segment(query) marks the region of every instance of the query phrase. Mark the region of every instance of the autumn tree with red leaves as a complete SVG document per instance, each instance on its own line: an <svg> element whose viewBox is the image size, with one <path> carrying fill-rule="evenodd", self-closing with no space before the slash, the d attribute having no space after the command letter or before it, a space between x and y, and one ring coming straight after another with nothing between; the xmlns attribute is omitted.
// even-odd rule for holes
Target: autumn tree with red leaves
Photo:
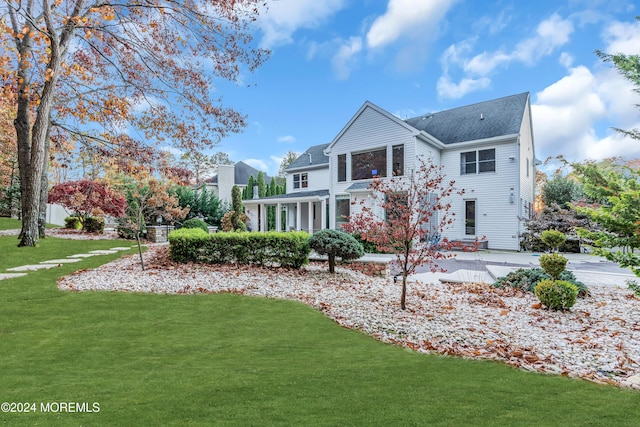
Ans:
<svg viewBox="0 0 640 427"><path fill-rule="evenodd" d="M161 143L189 151L211 146L231 132L238 132L246 125L244 116L224 104L214 90L216 79L236 81L241 71L252 71L264 61L268 52L253 46L251 23L256 20L263 0L190 0L182 2L163 0L134 0L118 2L75 0L2 0L0 4L0 80L15 89L15 128L17 139L23 216L20 246L34 246L38 240L38 214L44 211L47 187L46 172L52 140L61 147L71 146L67 142L72 141L76 149L93 149L102 156L117 156L120 160L135 159L152 144ZM136 138L122 139L123 129L132 129Z"/></svg>
<svg viewBox="0 0 640 427"><path fill-rule="evenodd" d="M348 223L344 227L345 231L359 233L364 240L374 243L378 250L394 254L402 274L401 309L406 310L406 284L408 276L414 272L418 266L427 265L433 272L440 271L437 262L453 256L443 251L450 247L449 241L442 237L442 232L452 225L454 213L450 212L451 208L450 199L453 194L463 194L455 188L454 181L447 182L442 172L443 168L420 159L420 167L409 176L396 176L389 178L375 178L370 185L372 204L361 199L361 211L351 216Z"/></svg>
<svg viewBox="0 0 640 427"><path fill-rule="evenodd" d="M86 179L82 180L62 183L51 188L48 197L48 203L57 203L75 214L79 219L83 229L87 217L92 216L102 216L106 215L117 217L124 215L126 207L126 201L124 197L111 189L103 183Z"/></svg>

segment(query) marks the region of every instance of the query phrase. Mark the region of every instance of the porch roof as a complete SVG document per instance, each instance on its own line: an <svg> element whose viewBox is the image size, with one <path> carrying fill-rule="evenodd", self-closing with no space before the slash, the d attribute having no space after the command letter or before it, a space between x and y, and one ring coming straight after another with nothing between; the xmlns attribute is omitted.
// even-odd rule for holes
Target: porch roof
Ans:
<svg viewBox="0 0 640 427"><path fill-rule="evenodd" d="M315 201L319 201L329 197L329 189L325 190L319 190L303 191L271 196L256 199L244 200L243 204L266 204L287 203L291 203Z"/></svg>

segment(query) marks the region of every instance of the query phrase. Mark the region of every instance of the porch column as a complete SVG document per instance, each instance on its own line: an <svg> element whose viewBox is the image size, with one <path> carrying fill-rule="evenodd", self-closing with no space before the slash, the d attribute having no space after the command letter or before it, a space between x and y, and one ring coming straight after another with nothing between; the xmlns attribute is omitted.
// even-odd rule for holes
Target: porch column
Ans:
<svg viewBox="0 0 640 427"><path fill-rule="evenodd" d="M268 221L267 210L267 205L265 204L261 204L260 207L261 207L260 212L261 221L260 226L260 231L264 232L267 231Z"/></svg>
<svg viewBox="0 0 640 427"><path fill-rule="evenodd" d="M322 199L321 204L321 229L325 229L327 227L326 223L327 203L327 199Z"/></svg>
<svg viewBox="0 0 640 427"><path fill-rule="evenodd" d="M281 221L282 211L282 206L280 202L278 202L276 206L276 231L280 232L281 231L282 231Z"/></svg>
<svg viewBox="0 0 640 427"><path fill-rule="evenodd" d="M299 231L301 230L301 202L297 202L296 205L296 230Z"/></svg>
<svg viewBox="0 0 640 427"><path fill-rule="evenodd" d="M309 201L308 204L308 226L310 236L312 233L313 235L313 201Z"/></svg>

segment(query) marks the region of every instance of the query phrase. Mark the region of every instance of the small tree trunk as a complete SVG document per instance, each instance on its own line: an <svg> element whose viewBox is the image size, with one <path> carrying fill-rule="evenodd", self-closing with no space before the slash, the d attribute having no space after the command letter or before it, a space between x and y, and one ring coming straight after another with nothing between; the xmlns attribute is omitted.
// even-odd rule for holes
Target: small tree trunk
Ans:
<svg viewBox="0 0 640 427"><path fill-rule="evenodd" d="M144 261L142 252L141 248L140 233L139 230L136 234L138 250L141 263L141 267L143 271L145 270Z"/></svg>
<svg viewBox="0 0 640 427"><path fill-rule="evenodd" d="M331 254L329 254L328 257L329 267L329 271L331 274L335 274L335 255Z"/></svg>
<svg viewBox="0 0 640 427"><path fill-rule="evenodd" d="M407 278L406 274L403 274L402 288L401 295L401 308L402 310L406 310L406 282Z"/></svg>

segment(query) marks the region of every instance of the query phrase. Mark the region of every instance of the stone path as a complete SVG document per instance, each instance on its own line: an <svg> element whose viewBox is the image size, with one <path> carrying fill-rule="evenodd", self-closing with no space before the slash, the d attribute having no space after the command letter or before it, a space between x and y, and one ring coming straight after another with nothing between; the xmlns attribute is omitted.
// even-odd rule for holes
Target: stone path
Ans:
<svg viewBox="0 0 640 427"><path fill-rule="evenodd" d="M63 264L80 262L84 259L90 257L116 253L120 251L128 250L132 247L116 247L106 250L96 250L85 253L71 255L65 258L55 259L43 261L38 264L30 264L5 269L6 271L11 273L0 273L0 281L24 276L28 273L24 273L24 272L55 268Z"/></svg>

